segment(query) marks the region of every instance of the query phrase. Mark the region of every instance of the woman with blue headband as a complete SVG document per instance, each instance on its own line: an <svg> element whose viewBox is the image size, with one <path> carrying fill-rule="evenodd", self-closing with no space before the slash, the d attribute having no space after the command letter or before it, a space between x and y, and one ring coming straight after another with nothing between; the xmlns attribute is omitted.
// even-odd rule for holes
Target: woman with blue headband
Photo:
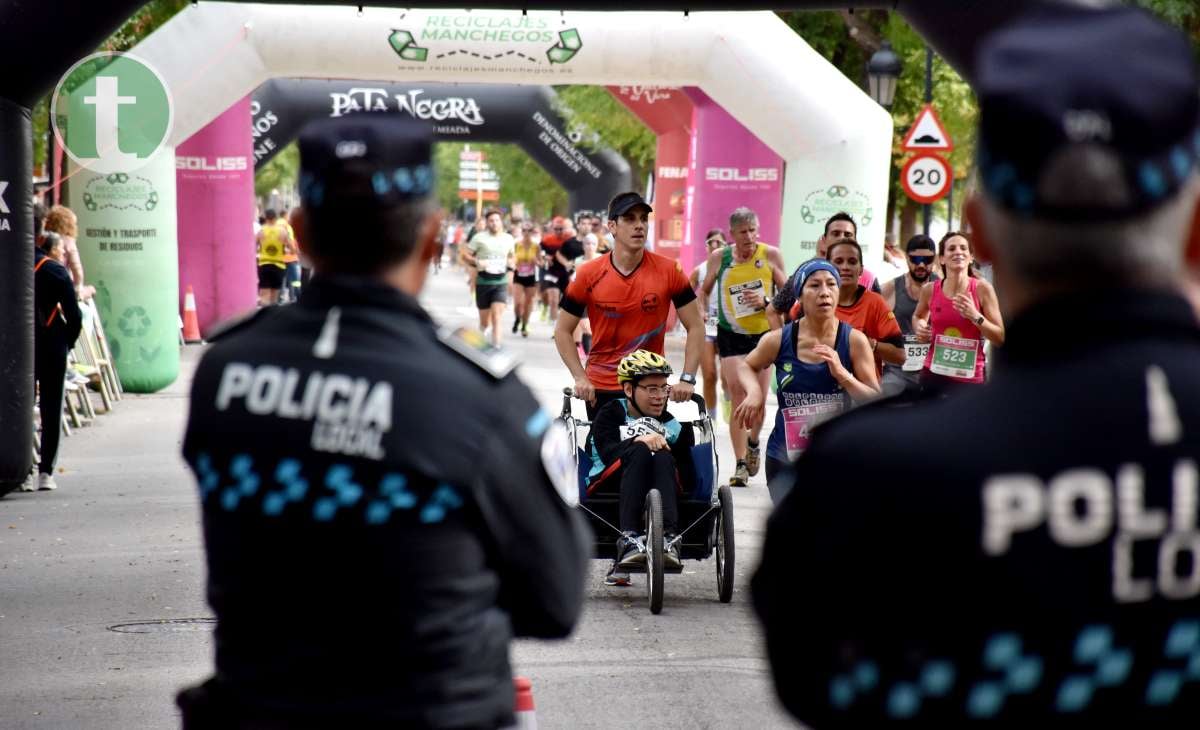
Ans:
<svg viewBox="0 0 1200 730"><path fill-rule="evenodd" d="M790 488L790 479L774 479L807 449L811 428L850 408L851 399L862 402L880 394L874 358L867 335L838 320L836 313L840 289L840 273L829 261L814 259L804 264L796 275L797 296L805 316L763 336L755 349L738 366L737 374L747 396L734 413L734 422L749 423L762 417L765 396L755 375L774 364L779 408L767 446L766 473L772 501L778 503Z"/></svg>

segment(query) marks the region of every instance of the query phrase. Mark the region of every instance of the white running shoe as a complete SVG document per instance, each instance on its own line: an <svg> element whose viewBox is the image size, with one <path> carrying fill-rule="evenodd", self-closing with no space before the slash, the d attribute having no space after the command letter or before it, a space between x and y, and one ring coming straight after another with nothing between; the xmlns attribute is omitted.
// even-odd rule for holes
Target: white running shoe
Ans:
<svg viewBox="0 0 1200 730"><path fill-rule="evenodd" d="M57 489L57 485L52 475L50 474L40 473L38 476L38 490L45 490L45 491Z"/></svg>

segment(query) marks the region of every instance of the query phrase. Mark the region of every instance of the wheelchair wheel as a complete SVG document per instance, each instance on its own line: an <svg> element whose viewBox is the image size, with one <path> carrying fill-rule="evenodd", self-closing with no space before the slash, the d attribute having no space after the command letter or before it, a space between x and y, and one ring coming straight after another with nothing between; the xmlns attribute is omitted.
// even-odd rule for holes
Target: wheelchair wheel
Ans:
<svg viewBox="0 0 1200 730"><path fill-rule="evenodd" d="M720 507L716 517L716 569L719 600L723 603L729 603L733 597L735 568L734 531L732 491L728 485L721 485L718 492Z"/></svg>
<svg viewBox="0 0 1200 730"><path fill-rule="evenodd" d="M646 570L649 608L652 614L658 615L662 610L664 584L663 561L663 524L661 494L657 489L651 489L647 494L645 510L645 518L647 542Z"/></svg>

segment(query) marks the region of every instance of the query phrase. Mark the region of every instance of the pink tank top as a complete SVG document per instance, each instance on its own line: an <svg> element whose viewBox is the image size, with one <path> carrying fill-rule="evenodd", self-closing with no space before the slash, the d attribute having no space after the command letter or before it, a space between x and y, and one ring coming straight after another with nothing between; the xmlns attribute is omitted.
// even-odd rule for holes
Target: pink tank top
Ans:
<svg viewBox="0 0 1200 730"><path fill-rule="evenodd" d="M978 326L958 313L951 299L945 296L942 289L943 283L940 279L934 283L930 306L929 320L933 338L924 366L925 370L960 382L984 383L985 356L983 346L984 339ZM977 291L978 279L968 278L968 291L978 310L980 303Z"/></svg>

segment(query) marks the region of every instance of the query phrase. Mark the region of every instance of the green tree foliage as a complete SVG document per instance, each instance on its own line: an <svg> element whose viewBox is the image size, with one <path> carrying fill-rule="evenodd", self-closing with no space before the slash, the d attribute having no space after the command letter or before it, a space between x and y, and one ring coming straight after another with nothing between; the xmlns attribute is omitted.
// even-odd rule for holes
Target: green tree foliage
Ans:
<svg viewBox="0 0 1200 730"><path fill-rule="evenodd" d="M519 147L511 144L472 144L470 149L482 151L488 164L500 178L500 207L509 208L515 203L522 203L530 217L540 220L569 213L567 193L554 179ZM459 156L465 147L464 143L444 142L435 145L434 156L438 203L451 212L459 209L461 202L458 196L459 184Z"/></svg>
<svg viewBox="0 0 1200 730"><path fill-rule="evenodd" d="M151 0L135 13L101 44L97 51L124 52L130 50L142 40L163 25L177 13L189 6L188 0ZM46 163L47 151L47 137L49 126L49 93L33 108L34 164L38 168Z"/></svg>
<svg viewBox="0 0 1200 730"><path fill-rule="evenodd" d="M559 109L571 129L581 135L580 147L590 150L606 147L612 148L629 162L635 186L639 185L653 168L657 149L656 135L602 86L561 86L555 88L558 93Z"/></svg>
<svg viewBox="0 0 1200 730"><path fill-rule="evenodd" d="M274 190L281 191L294 188L298 181L299 167L299 152L297 142L292 142L279 151L275 156L255 172L255 195L260 198L268 198Z"/></svg>

